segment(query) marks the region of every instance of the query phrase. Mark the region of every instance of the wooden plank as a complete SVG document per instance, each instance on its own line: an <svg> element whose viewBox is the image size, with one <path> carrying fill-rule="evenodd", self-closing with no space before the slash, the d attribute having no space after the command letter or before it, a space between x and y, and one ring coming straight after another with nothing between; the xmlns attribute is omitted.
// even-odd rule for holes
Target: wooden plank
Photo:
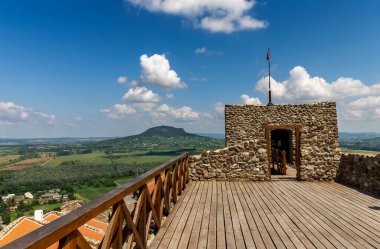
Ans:
<svg viewBox="0 0 380 249"><path fill-rule="evenodd" d="M180 241L181 237L182 234L188 219L190 215L190 213L194 207L195 200L198 196L200 193L200 184L196 184L194 192L191 196L184 211L181 216L175 229L172 237L169 244L168 249L174 249L178 248L178 245Z"/></svg>
<svg viewBox="0 0 380 249"><path fill-rule="evenodd" d="M169 215L166 219L164 223L162 223L160 230L159 230L151 244L149 248L158 248L159 245L162 239L165 235L171 223L177 212L181 209L182 205L185 205L184 201L186 196L193 191L195 184L194 182L190 182L188 186L185 190L182 196L178 201Z"/></svg>
<svg viewBox="0 0 380 249"><path fill-rule="evenodd" d="M293 191L290 189L285 189L278 185L278 182L271 182L272 186L280 191L280 196L283 196L283 198L288 200L288 203L291 207L291 209L295 210L302 219L306 220L306 221L305 225L310 224L320 233L322 234L324 238L328 240L334 247L338 248L342 248L343 246L331 233L322 228L320 224L315 220L313 214L308 213L308 212L303 210L298 204L298 203L293 197L289 196L288 197L288 192ZM321 242L325 239L321 238Z"/></svg>
<svg viewBox="0 0 380 249"><path fill-rule="evenodd" d="M329 190L329 189L333 190L334 194L338 194L344 197L353 197L354 200L364 202L364 205L373 204L380 205L380 199L378 194L375 194L368 191L363 190L359 188L353 187L338 183L334 182L330 182L332 183L322 183L321 185L327 189L325 190Z"/></svg>
<svg viewBox="0 0 380 249"><path fill-rule="evenodd" d="M192 196L196 194L198 190L199 186L198 184L194 184L194 186L191 192L185 195L183 195L184 199L183 205L181 207L176 213L173 218L170 225L167 230L164 237L162 238L160 243L159 248L168 248L171 240L173 236L177 231L176 229L178 225L180 220L182 217L184 212L192 206Z"/></svg>
<svg viewBox="0 0 380 249"><path fill-rule="evenodd" d="M197 248L198 244L201 227L203 215L205 208L206 200L208 193L208 187L207 182L202 182L203 187L203 191L199 203L199 207L195 216L195 219L193 227L191 231L188 247L190 249L192 249ZM200 182L196 183L199 184L199 183Z"/></svg>
<svg viewBox="0 0 380 249"><path fill-rule="evenodd" d="M281 238L282 238L287 248L293 247L300 248L305 248L305 247L289 226L284 220L285 213L280 214L278 211L272 204L268 198L271 198L266 193L261 190L257 185L261 183L255 183L251 185L257 190L257 191L262 193L262 195L259 195L262 201L264 207L265 208L270 211L270 212L277 221L280 226L279 228L281 232L282 230L283 232ZM287 244L284 240L285 236L287 236L292 243L291 245L288 241Z"/></svg>
<svg viewBox="0 0 380 249"><path fill-rule="evenodd" d="M186 204L182 205L166 229L173 230L166 235L170 242L162 242L163 236L158 236L152 241L162 248L222 248L285 248L347 248L380 248L380 236L378 236L380 222L369 218L373 214L362 212L355 216L356 212L364 211L367 200L354 201L341 196L343 192L335 193L332 185L328 185L328 190L324 191L325 183L291 182L278 181L270 182L190 182L199 186L197 191L183 194L179 201L191 194L190 200ZM165 222L157 235L164 229ZM375 214L375 219L379 216ZM157 239L162 240L157 243Z"/></svg>
<svg viewBox="0 0 380 249"><path fill-rule="evenodd" d="M221 182L222 188L223 208L224 220L226 235L225 233L226 241L226 248L229 249L236 249L236 247L234 233L232 222L232 219L231 212L228 200L228 196L226 186L226 182Z"/></svg>
<svg viewBox="0 0 380 249"><path fill-rule="evenodd" d="M380 238L380 213L372 214L369 215L369 213L363 211L370 208L367 205L364 210L358 209L348 204L345 200L335 196L328 192L322 191L313 184L309 183L308 188L311 195L320 197L321 201L325 205L335 214L343 219L347 220L349 222L353 222L354 226L358 225L366 229L375 235Z"/></svg>
<svg viewBox="0 0 380 249"><path fill-rule="evenodd" d="M380 200L377 199L367 195L366 192L362 193L357 190L353 188L350 188L340 184L334 183L323 183L319 184L316 184L316 188L321 189L323 189L323 192L327 194L327 193L340 199L344 200L352 205L356 208L360 208L367 207L370 205L380 205ZM378 214L373 210L369 210L369 211L374 214Z"/></svg>
<svg viewBox="0 0 380 249"><path fill-rule="evenodd" d="M197 213L201 205L200 206L200 201L203 194L204 194L204 190L205 182L198 182L195 184L199 184L199 189L197 194L195 198L193 208L192 208L187 221L184 228L183 227L183 232L178 245L178 248L187 248L187 247L189 243L190 237L196 216Z"/></svg>
<svg viewBox="0 0 380 249"><path fill-rule="evenodd" d="M343 201L350 206L350 209L354 209L359 211L359 215L360 213L367 214L371 214L371 216L366 216L371 219L375 221L379 219L376 217L380 214L374 210L368 208L368 206L376 206L380 205L380 202L371 201L365 202L359 200L359 197L364 195L366 195L359 192L350 193L352 192L350 191L344 192L340 192L340 190L339 189L335 189L335 185L336 186L340 184L322 183L323 184L318 184L314 185L314 187L319 189L324 193L334 197Z"/></svg>
<svg viewBox="0 0 380 249"><path fill-rule="evenodd" d="M303 217L296 212L293 208L288 208L291 206L286 201L286 199L283 199L277 189L270 185L265 184L261 183L257 185L263 192L270 196L274 206L278 208L283 210L284 214L288 216L289 220L287 222L288 224L297 235L304 245L308 248L336 248L326 239Z"/></svg>
<svg viewBox="0 0 380 249"><path fill-rule="evenodd" d="M209 230L208 234L207 247L209 249L216 249L217 247L217 226L216 228L217 222L217 184L214 180L212 183L212 191L210 213Z"/></svg>
<svg viewBox="0 0 380 249"><path fill-rule="evenodd" d="M182 204L178 211L174 214L173 218L170 220L170 224L166 230L165 234L160 241L158 248L164 248L166 249L169 245L173 235L175 231L179 221L181 218L183 213L186 209L192 196L195 195L198 189L199 185L195 184L194 185L194 186L191 191L191 192L188 193L183 195L183 200L184 199ZM182 199L182 198L177 199L179 200ZM190 205L192 204L191 202Z"/></svg>
<svg viewBox="0 0 380 249"><path fill-rule="evenodd" d="M260 201L258 197L261 193L254 190L254 188L250 185L252 184L247 184L246 186L252 200L252 202L261 218L272 240L276 247L277 248L286 248L283 241L280 237L276 230L279 227L275 224L272 224L271 220L273 220L272 217L268 217L267 214L269 214L267 210L260 205Z"/></svg>
<svg viewBox="0 0 380 249"><path fill-rule="evenodd" d="M244 192L241 190L245 188L240 186L248 183L244 183L238 182L234 184L238 196L249 227L256 248L265 248L265 245L263 240L262 239L256 222L252 215L245 198L246 193L242 193Z"/></svg>
<svg viewBox="0 0 380 249"><path fill-rule="evenodd" d="M324 222L338 232L341 230L340 234L356 247L361 247L370 248L380 246L380 243L375 241L369 236L368 236L359 229L355 229L355 226L354 226L341 217L332 212L326 205L321 205L323 198L319 197L317 202L313 203L311 210L317 212L321 219L327 222ZM298 187L295 191L301 199L306 202L315 200L314 196L310 195L310 191L307 191L312 188L302 189ZM292 184L288 182L282 184L288 185ZM305 186L303 187L307 187L311 185L301 184Z"/></svg>
<svg viewBox="0 0 380 249"><path fill-rule="evenodd" d="M212 191L212 182L206 182L208 190L204 210L200 232L198 244L198 248L206 248L207 246L209 222L210 218L211 201Z"/></svg>
<svg viewBox="0 0 380 249"><path fill-rule="evenodd" d="M318 223L323 234L326 235L331 243L336 244L337 247L355 248L350 242L348 242L346 234L342 233L341 230L337 231L328 225L329 221L323 217L322 217L317 213L312 211L311 206L313 205L308 205L308 203L304 202L298 195L294 194L295 189L288 189L288 191L283 191L281 192L293 200L294 205L298 207L298 210L301 210L311 216L314 221ZM284 189L283 182L277 181L279 182L273 182L280 190Z"/></svg>
<svg viewBox="0 0 380 249"><path fill-rule="evenodd" d="M281 246L280 240L285 246L287 248L295 248L295 246L287 235L283 229L280 224L266 205L265 201L262 200L262 199L264 195L261 191L258 191L253 188L253 191L257 191L256 199L258 203L258 204L264 212L268 219L272 225L278 236L274 237L272 237L272 239L276 245L279 244ZM253 184L250 184L250 187L254 187L255 183L251 183ZM276 242L276 239L279 239L280 241Z"/></svg>
<svg viewBox="0 0 380 249"><path fill-rule="evenodd" d="M252 194L253 195L250 191L249 186L248 188L249 183L247 183L239 186L241 189L248 206L256 224L259 232L264 243L267 248L276 248L267 229L265 225L266 220L264 221L260 214L255 205L256 200L252 197L251 199Z"/></svg>
<svg viewBox="0 0 380 249"><path fill-rule="evenodd" d="M226 247L226 234L224 222L224 209L223 200L222 185L219 181L217 184L217 248L220 249L225 249Z"/></svg>
<svg viewBox="0 0 380 249"><path fill-rule="evenodd" d="M243 234L241 228L239 219L236 208L235 203L231 189L231 182L226 182L227 196L230 209L231 213L232 224L234 233L234 237L237 249L238 248L246 248L246 247Z"/></svg>
<svg viewBox="0 0 380 249"><path fill-rule="evenodd" d="M247 219L245 214L237 192L235 184L239 184L237 183L231 182L230 185L232 195L236 208L237 214L239 221L241 229L243 235L246 248L256 248L256 246L252 237L250 229L248 225Z"/></svg>

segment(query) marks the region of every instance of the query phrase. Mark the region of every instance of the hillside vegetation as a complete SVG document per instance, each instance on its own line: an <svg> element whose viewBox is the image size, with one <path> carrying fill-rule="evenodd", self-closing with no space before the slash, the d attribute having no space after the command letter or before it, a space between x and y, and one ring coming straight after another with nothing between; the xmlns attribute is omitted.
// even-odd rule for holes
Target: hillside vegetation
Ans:
<svg viewBox="0 0 380 249"><path fill-rule="evenodd" d="M350 134L342 133L340 135L340 146L344 148L347 148L353 150L358 150L375 151L380 152L380 134L376 133L354 133Z"/></svg>
<svg viewBox="0 0 380 249"><path fill-rule="evenodd" d="M168 126L159 126L151 128L140 134L126 137L102 141L95 143L93 147L99 150L116 152L135 151L145 151L147 154L178 153L186 151L187 152L197 153L206 150L211 150L224 147L224 140L215 138L207 137L185 132L184 128L176 128Z"/></svg>
<svg viewBox="0 0 380 249"><path fill-rule="evenodd" d="M183 152L199 153L204 150L220 148L224 147L224 140L211 138L188 133L182 129L166 126L158 126L137 135L94 142L84 142L56 144L45 143L44 145L26 145L4 146L3 155L7 157L0 166L0 193L23 193L29 191L34 192L54 188L61 188L83 186L80 195L87 199L84 193L87 189L97 194L96 188L105 188L101 191L114 186L113 181L126 177L131 178L152 168ZM8 164L12 158L8 156L12 153L18 153L19 157L15 160L32 157L33 160L49 160L45 163L35 164L17 168ZM41 154L49 154L49 158L39 158Z"/></svg>

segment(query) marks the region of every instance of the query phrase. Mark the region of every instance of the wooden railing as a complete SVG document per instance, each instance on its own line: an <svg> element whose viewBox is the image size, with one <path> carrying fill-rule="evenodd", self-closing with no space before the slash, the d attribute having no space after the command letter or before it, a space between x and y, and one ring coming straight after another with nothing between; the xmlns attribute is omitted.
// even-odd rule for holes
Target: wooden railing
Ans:
<svg viewBox="0 0 380 249"><path fill-rule="evenodd" d="M48 247L56 242L59 242L59 248L76 248L87 249L91 248L90 244L77 229L84 224L112 206L112 213L107 230L99 248L122 248L123 244L127 248L131 248L135 246L138 248L146 248L149 231L157 232L161 226L162 217L169 214L172 206L176 203L178 195L181 195L189 180L188 155L189 154L185 153L157 167L127 183L113 190L96 200L75 210L68 214L26 235L3 247L5 249L14 248L18 249L25 248L34 248L39 249ZM132 213L128 208L123 198L133 193L138 196L137 203ZM149 192L148 185L154 188Z"/></svg>

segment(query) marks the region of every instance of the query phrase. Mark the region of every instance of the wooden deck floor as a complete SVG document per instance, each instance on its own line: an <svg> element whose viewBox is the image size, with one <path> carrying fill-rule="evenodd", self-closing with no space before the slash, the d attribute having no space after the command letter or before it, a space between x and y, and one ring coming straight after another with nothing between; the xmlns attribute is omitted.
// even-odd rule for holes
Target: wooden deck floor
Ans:
<svg viewBox="0 0 380 249"><path fill-rule="evenodd" d="M364 194L354 189L335 183L318 183L287 181L273 181L271 182L192 182L180 198L173 210L152 242L150 248L282 248L380 248L380 201L379 197Z"/></svg>

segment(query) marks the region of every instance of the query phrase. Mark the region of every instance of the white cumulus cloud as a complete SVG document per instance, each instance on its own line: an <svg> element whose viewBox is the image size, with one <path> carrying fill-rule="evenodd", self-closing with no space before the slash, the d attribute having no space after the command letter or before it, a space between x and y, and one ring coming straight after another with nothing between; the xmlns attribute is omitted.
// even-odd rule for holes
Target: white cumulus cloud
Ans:
<svg viewBox="0 0 380 249"><path fill-rule="evenodd" d="M118 76L117 83L122 84L126 84L128 79L126 79L128 78L124 76L120 76L119 78Z"/></svg>
<svg viewBox="0 0 380 249"><path fill-rule="evenodd" d="M149 90L145 87L136 87L128 90L128 92L123 96L123 100L131 102L156 102L160 101L161 97L160 98L159 94L154 93L150 90Z"/></svg>
<svg viewBox="0 0 380 249"><path fill-rule="evenodd" d="M360 98L351 102L347 105L345 110L343 114L344 119L349 120L357 120L376 119L380 118L380 96L367 96L369 97Z"/></svg>
<svg viewBox="0 0 380 249"><path fill-rule="evenodd" d="M152 85L163 88L185 88L187 87L185 83L181 81L181 79L174 70L171 69L170 64L168 60L165 55L154 54L150 57L145 54L140 57L141 73L140 79L137 81L135 81L135 85Z"/></svg>
<svg viewBox="0 0 380 249"><path fill-rule="evenodd" d="M267 23L268 22L256 19L249 14L256 2L252 0L172 0L124 0L134 5L140 7L152 12L159 12L174 15L181 16L189 20L197 27L213 32L219 32L230 33L242 30L248 30L261 29L267 27Z"/></svg>
<svg viewBox="0 0 380 249"><path fill-rule="evenodd" d="M380 93L380 83L372 86L368 86L364 84L359 80L345 77L339 77L336 81L329 83L323 78L318 76L312 77L306 70L306 69L300 66L296 66L291 70L289 79L279 82L272 78L271 79L271 85L272 95L274 98L274 102L278 101L282 102L287 101L291 102L310 101L333 100L343 99L347 97L360 96L377 93ZM256 83L256 89L263 93L267 93L268 89L268 77L264 77Z"/></svg>
<svg viewBox="0 0 380 249"><path fill-rule="evenodd" d="M198 120L200 116L200 114L196 112L193 111L191 107L184 106L180 108L175 108L171 107L166 104L163 104L151 112L151 115L154 117L164 118L165 117L170 117L179 120L187 121L191 121Z"/></svg>
<svg viewBox="0 0 380 249"><path fill-rule="evenodd" d="M225 106L223 103L219 102L217 102L214 106L215 111L220 115L223 115L224 114Z"/></svg>
<svg viewBox="0 0 380 249"><path fill-rule="evenodd" d="M106 113L108 118L113 119L122 119L128 116L136 113L136 111L131 105L121 104L115 104L114 106L108 109L104 109L100 110L101 112Z"/></svg>
<svg viewBox="0 0 380 249"><path fill-rule="evenodd" d="M53 124L55 120L55 116L41 112L35 111L33 109L18 105L13 102L0 102L0 125L11 125L23 123L30 121L33 122L41 122L49 124Z"/></svg>
<svg viewBox="0 0 380 249"><path fill-rule="evenodd" d="M241 99L243 103L243 104L256 105L260 105L262 104L260 100L257 98L252 98L245 94L243 94L242 96L241 94Z"/></svg>

